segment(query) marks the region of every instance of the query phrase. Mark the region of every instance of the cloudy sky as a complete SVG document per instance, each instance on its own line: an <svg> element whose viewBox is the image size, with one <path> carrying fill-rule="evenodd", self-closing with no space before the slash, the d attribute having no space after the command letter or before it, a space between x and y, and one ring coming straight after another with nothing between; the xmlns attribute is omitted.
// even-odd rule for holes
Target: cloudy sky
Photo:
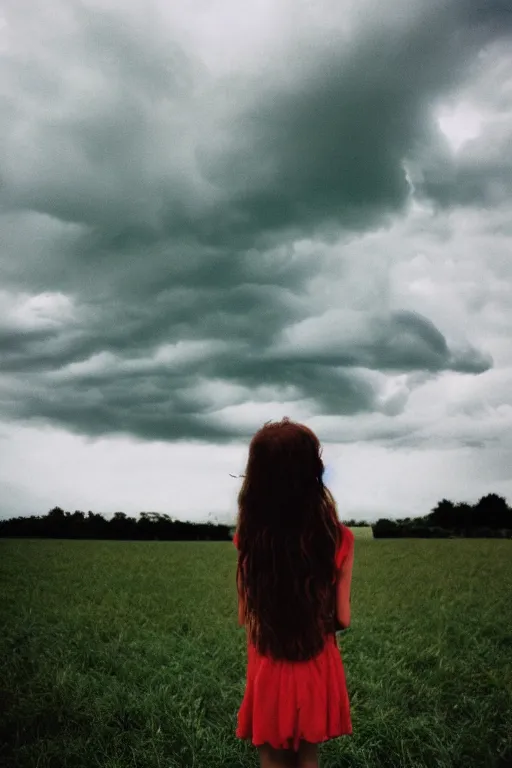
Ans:
<svg viewBox="0 0 512 768"><path fill-rule="evenodd" d="M323 443L327 477L343 519L424 514L442 497L473 501L491 490L512 499L512 8L509 0L258 0L248 5L234 0L130 0L3 0L0 9L0 516L44 513L53 505L101 512L155 510L190 519L233 520L240 480L229 477L244 471L250 437L266 421L288 416L313 428Z"/></svg>

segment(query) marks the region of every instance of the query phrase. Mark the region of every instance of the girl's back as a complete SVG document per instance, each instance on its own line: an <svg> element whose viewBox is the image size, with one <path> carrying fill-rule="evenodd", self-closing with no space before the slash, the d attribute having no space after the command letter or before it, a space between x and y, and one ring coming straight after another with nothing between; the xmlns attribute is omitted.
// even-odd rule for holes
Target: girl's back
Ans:
<svg viewBox="0 0 512 768"><path fill-rule="evenodd" d="M251 740L260 750L262 765L298 765L305 744L314 745L352 732L349 701L342 658L336 642L336 630L350 625L350 593L354 546L353 532L338 521L334 499L322 483L323 466L318 439L309 429L285 419L280 423L264 427L252 438L245 481L239 494L239 516L234 542L238 549L237 579L239 598L239 623L246 626L248 643L247 677L244 697L238 715L236 736ZM287 750L295 762L276 762L280 750ZM310 754L308 766L317 765L315 756Z"/></svg>

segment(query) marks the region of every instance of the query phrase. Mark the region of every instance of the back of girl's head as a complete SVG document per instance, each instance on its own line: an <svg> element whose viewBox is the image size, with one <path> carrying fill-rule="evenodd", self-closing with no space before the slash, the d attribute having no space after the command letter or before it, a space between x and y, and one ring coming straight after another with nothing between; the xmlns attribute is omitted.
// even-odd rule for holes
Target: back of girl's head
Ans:
<svg viewBox="0 0 512 768"><path fill-rule="evenodd" d="M251 439L245 478L238 497L239 578L246 605L246 621L252 638L260 653L292 661L310 658L321 650L326 632L332 631L334 624L334 556L341 536L334 499L323 483L322 477L324 469L319 440L309 428L285 418L279 422L265 424Z"/></svg>
<svg viewBox="0 0 512 768"><path fill-rule="evenodd" d="M259 506L252 505L250 522L260 526L267 522L273 526L287 527L291 524L298 528L301 514L308 512L304 504L296 510L289 502L301 498L317 498L322 481L323 465L320 454L320 445L318 439L310 429L303 425L295 423L285 417L281 422L273 423L269 422L256 433L251 440L245 481L240 494L249 503L254 499L265 499L266 504ZM279 507L279 515L275 514Z"/></svg>

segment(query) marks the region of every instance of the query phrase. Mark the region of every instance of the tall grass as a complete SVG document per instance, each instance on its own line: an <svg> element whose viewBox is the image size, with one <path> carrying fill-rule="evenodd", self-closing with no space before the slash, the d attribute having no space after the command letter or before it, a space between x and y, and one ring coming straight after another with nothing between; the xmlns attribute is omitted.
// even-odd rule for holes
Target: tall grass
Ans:
<svg viewBox="0 0 512 768"><path fill-rule="evenodd" d="M0 684L2 699L0 764L6 768L92 767L113 768L225 768L257 765L256 750L233 736L245 679L245 633L236 623L235 550L231 543L54 541L1 540L0 545L1 620L2 626ZM356 542L351 628L339 638L352 704L354 735L325 744L321 750L323 768L339 766L463 767L512 766L512 542L499 540L361 540Z"/></svg>

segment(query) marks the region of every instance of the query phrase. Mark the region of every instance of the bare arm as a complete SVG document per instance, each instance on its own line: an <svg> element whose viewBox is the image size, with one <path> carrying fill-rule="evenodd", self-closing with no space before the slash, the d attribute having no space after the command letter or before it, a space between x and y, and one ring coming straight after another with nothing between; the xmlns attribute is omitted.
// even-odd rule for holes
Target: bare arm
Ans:
<svg viewBox="0 0 512 768"><path fill-rule="evenodd" d="M345 629L349 627L351 619L350 602L352 575L354 556L354 543L352 539L348 553L343 562L338 575L336 587L336 617L338 625L336 629Z"/></svg>

